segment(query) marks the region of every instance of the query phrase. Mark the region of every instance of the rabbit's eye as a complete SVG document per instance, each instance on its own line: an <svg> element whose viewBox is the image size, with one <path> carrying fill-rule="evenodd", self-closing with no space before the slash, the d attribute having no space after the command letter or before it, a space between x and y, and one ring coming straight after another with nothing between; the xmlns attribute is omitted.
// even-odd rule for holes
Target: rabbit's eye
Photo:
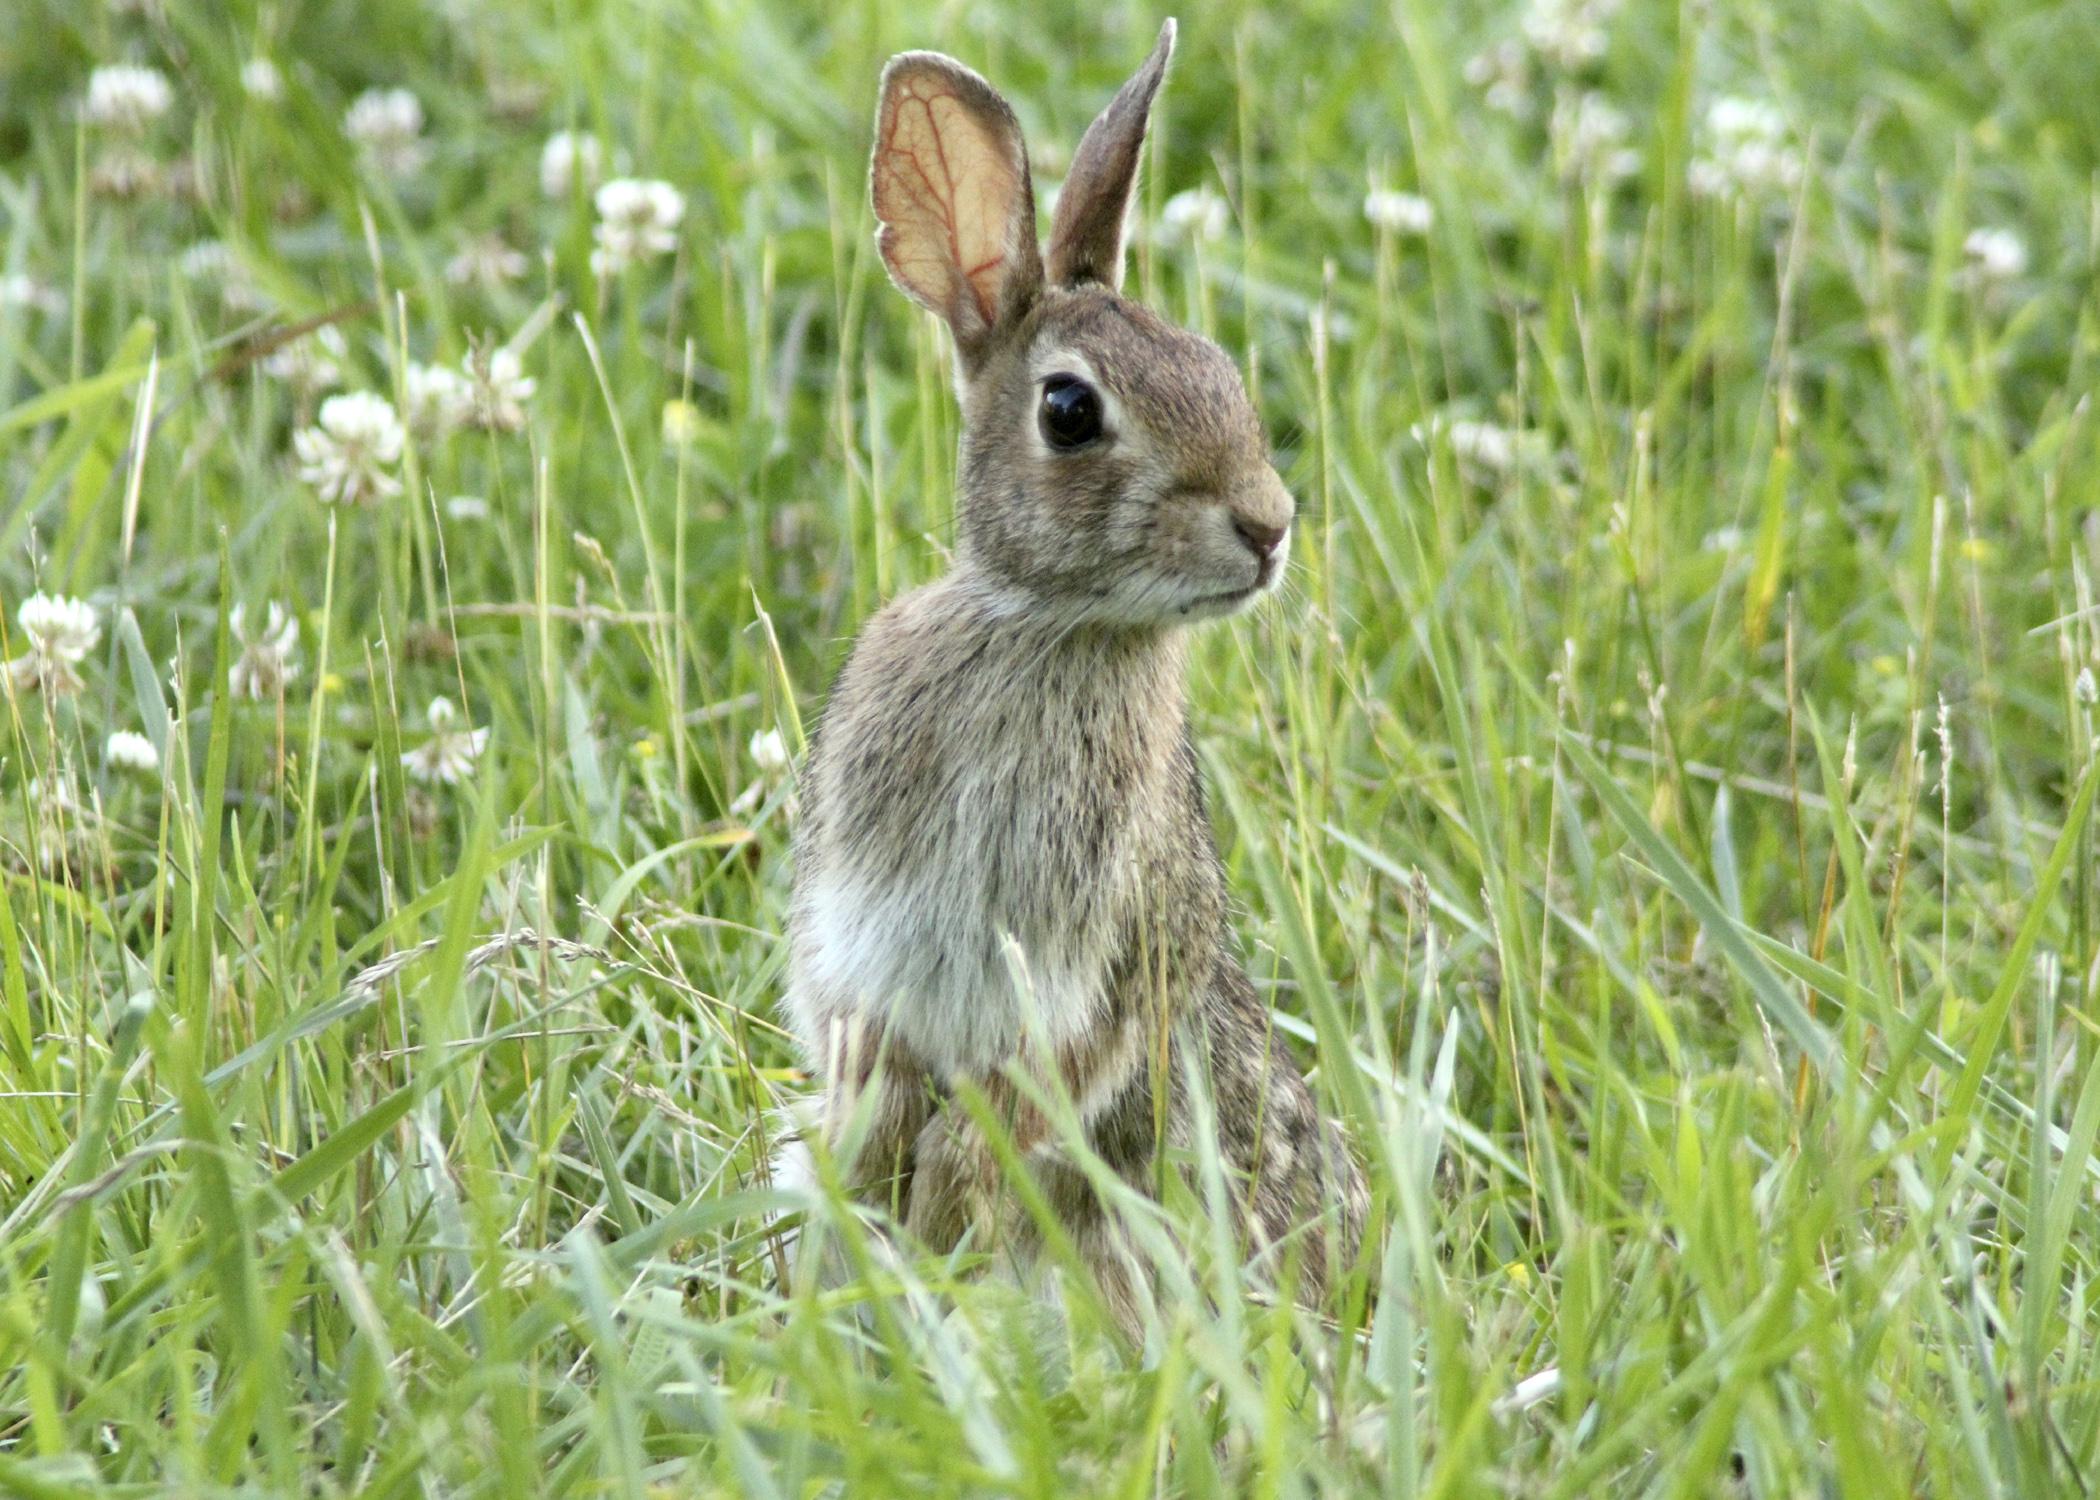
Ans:
<svg viewBox="0 0 2100 1500"><path fill-rule="evenodd" d="M1100 400L1094 388L1083 380L1068 374L1053 374L1044 381L1039 414L1039 426L1045 441L1054 449L1070 449L1080 447L1100 437L1102 429Z"/></svg>

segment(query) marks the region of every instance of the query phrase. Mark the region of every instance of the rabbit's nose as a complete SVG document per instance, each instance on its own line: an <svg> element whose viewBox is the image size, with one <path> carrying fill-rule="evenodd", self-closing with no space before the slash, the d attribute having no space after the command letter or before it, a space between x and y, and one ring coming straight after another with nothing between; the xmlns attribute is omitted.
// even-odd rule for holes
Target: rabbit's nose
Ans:
<svg viewBox="0 0 2100 1500"><path fill-rule="evenodd" d="M1273 556L1288 534L1288 526L1267 524L1242 517L1235 517L1235 526L1239 535L1260 560L1266 561Z"/></svg>

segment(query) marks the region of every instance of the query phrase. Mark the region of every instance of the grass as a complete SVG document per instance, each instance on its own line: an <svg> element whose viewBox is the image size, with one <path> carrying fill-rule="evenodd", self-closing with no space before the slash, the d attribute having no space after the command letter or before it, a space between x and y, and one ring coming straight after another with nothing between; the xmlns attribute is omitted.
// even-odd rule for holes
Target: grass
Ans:
<svg viewBox="0 0 2100 1500"><path fill-rule="evenodd" d="M1528 59L1522 119L1494 109L1464 64L1524 26L1508 7L1198 4L1186 12L1141 213L1204 185L1231 203L1218 238L1144 237L1134 284L1241 355L1304 514L1290 597L1203 639L1193 709L1252 969L1373 1170L1377 1234L1332 1306L1313 1316L1248 1293L1205 1154L1142 1233L1184 1228L1146 1349L1119 1347L1078 1284L1064 1322L964 1257L892 1259L836 1201L781 1203L758 1178L774 1109L803 1087L775 1017L794 781L752 737L800 746L856 623L945 562L955 421L939 339L882 282L864 202L865 132L880 60L909 45L963 55L1014 97L1049 177L1157 23L1133 10L581 0L501 6L17 3L0 12L0 273L29 278L0 307L0 586L8 657L27 649L16 606L36 588L90 599L102 627L70 696L13 683L0 718L0 1485L7 1493L1838 1496L2086 1494L2100 1479L2093 703L2100 111L2091 7L2014 1L1690 6L1624 0L1594 58ZM297 475L289 441L314 405L260 363L286 326L326 316L342 334L345 387L401 395L407 366L518 338L536 385L523 430L410 442L395 499L331 511ZM688 197L675 253L597 284L586 195L542 197L540 142L573 125ZM125 59L163 68L175 100L138 149L195 168L187 195L90 193L118 133L75 121L89 69ZM428 111L426 165L391 178L344 141L344 109L368 85L412 88ZM1767 184L1696 193L1722 97L1768 100L1785 124ZM491 736L458 785L406 775L438 695ZM781 1279L764 1214L788 1206L858 1269L839 1285ZM297 674L249 697L237 663L272 600L298 620ZM1592 89L1625 112L1623 177L1577 151L1568 113ZM529 257L510 285L455 285L446 264L485 232ZM1366 224L1371 186L1427 195L1426 236ZM2027 264L1993 276L1964 246L1986 226L2015 230ZM239 71L259 48L280 65L282 101L246 96ZM227 245L244 301L183 256L204 239ZM107 761L116 729L156 744L156 776Z"/></svg>

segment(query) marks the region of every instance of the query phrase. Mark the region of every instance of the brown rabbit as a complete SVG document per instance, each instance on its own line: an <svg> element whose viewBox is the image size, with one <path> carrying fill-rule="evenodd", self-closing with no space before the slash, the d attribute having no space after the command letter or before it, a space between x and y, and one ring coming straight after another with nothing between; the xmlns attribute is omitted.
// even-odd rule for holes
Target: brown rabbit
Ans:
<svg viewBox="0 0 2100 1500"><path fill-rule="evenodd" d="M1175 39L1171 20L1148 59L1085 133L1058 199L1046 255L1039 250L1028 160L1013 110L977 73L938 53L900 54L883 74L871 173L880 252L897 286L952 330L963 413L955 567L944 577L893 602L867 624L836 684L806 769L790 927L789 1015L825 1085L831 1145L874 1087L853 1176L870 1198L897 1195L909 1227L938 1250L972 1227L1009 1245L1028 1240L981 1135L948 1090L963 1079L986 1092L1127 1328L1146 1293L1109 1213L1008 1077L1014 1068L1066 1090L1099 1157L1136 1187L1154 1182L1160 1147L1188 1144L1187 1065L1206 1069L1250 1244L1266 1252L1302 1229L1297 1255L1307 1287L1356 1255L1366 1205L1363 1177L1282 1046L1234 953L1223 879L1186 723L1184 667L1188 626L1243 610L1283 575L1293 511L1233 362L1218 348L1120 296L1125 226L1150 111Z"/></svg>

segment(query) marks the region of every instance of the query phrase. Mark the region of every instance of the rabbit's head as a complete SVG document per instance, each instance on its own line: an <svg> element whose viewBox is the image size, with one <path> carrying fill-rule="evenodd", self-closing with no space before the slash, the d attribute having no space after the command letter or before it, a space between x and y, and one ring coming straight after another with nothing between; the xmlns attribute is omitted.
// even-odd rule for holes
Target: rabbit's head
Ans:
<svg viewBox="0 0 2100 1500"><path fill-rule="evenodd" d="M1120 294L1125 230L1150 112L1175 39L1169 20L1150 56L1083 135L1057 200L1047 248L1039 247L1027 152L1014 111L977 73L943 55L915 51L894 58L883 73L871 175L879 248L893 280L910 298L942 317L953 334L964 420L959 508L960 556L1025 609L1064 619L1152 625L1232 612L1274 585L1285 566L1293 502L1269 461L1265 436L1232 360L1211 341L1171 325Z"/></svg>

